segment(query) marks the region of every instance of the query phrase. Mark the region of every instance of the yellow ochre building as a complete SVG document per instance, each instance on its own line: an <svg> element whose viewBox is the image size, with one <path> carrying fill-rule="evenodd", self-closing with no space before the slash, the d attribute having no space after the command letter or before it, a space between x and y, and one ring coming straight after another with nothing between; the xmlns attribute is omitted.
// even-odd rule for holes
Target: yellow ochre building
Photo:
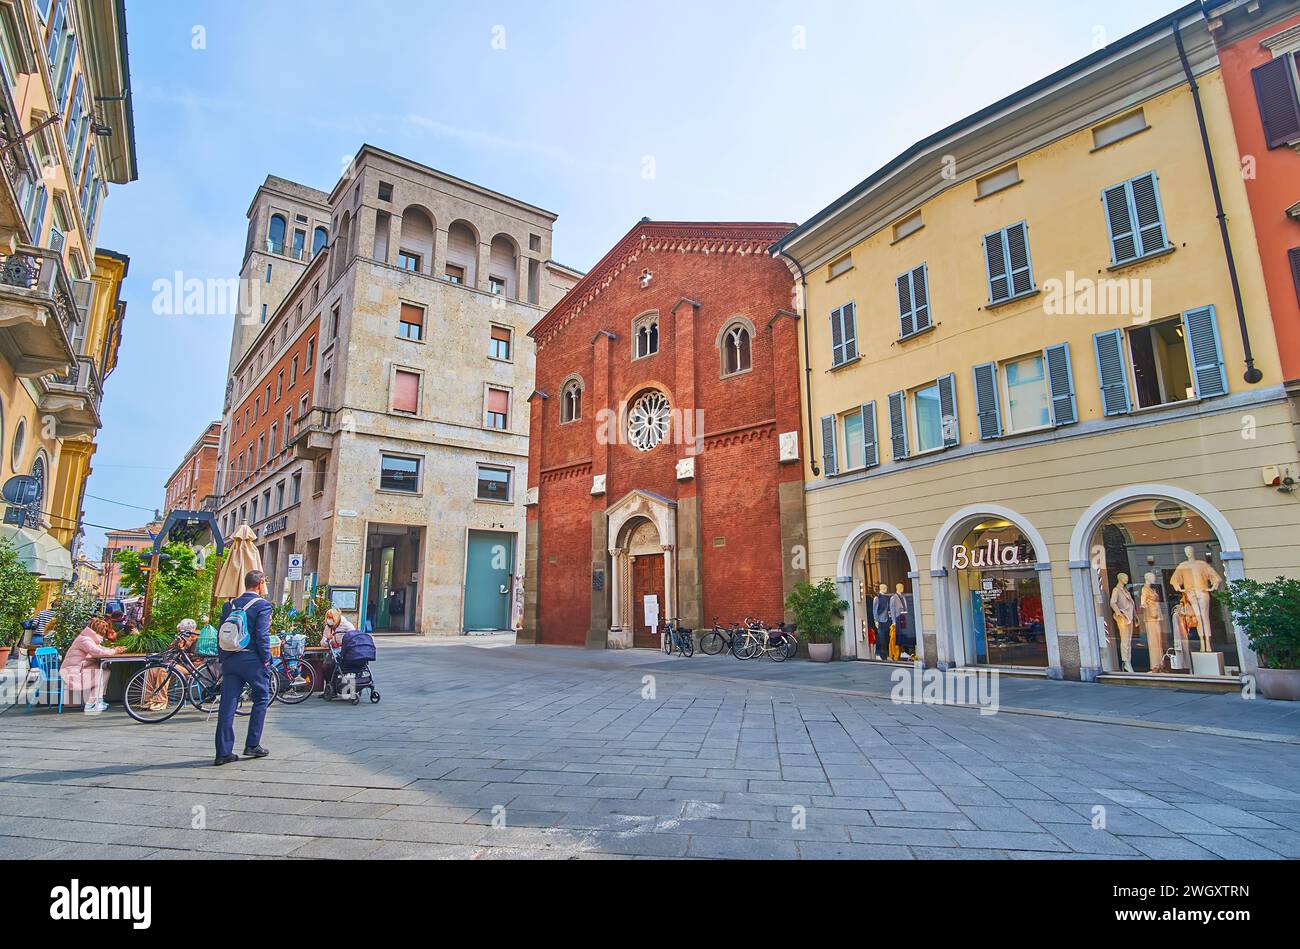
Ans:
<svg viewBox="0 0 1300 949"><path fill-rule="evenodd" d="M867 629L900 627L917 642L907 653L936 668L992 667L1027 675L1226 687L1257 662L1212 591L1230 579L1300 573L1300 498L1270 485L1280 471L1298 471L1295 420L1286 396L1219 61L1201 7L1194 3L914 145L787 236L773 251L788 261L802 290L808 435L805 463L810 575L834 578L848 604L840 658L873 658Z"/></svg>

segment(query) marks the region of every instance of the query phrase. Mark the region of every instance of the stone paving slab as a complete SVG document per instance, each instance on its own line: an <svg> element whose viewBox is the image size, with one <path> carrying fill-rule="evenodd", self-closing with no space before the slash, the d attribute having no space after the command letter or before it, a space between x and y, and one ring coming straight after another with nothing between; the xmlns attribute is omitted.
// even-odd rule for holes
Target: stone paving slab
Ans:
<svg viewBox="0 0 1300 949"><path fill-rule="evenodd" d="M1003 698L1033 711L983 716L973 709L890 703L885 669L868 664L738 663L725 657L664 661L663 654L403 641L384 643L375 671L384 702L356 707L311 700L299 707L274 706L264 739L272 758L211 768L213 718L188 710L162 726L136 725L119 708L97 717L19 708L0 713L0 858L197 857L367 859L695 858L888 859L1300 859L1300 747L1283 740L1298 719L1284 704L1129 688L1005 680ZM1122 724L1146 715L1159 729ZM1269 741L1224 736L1224 730L1261 735Z"/></svg>

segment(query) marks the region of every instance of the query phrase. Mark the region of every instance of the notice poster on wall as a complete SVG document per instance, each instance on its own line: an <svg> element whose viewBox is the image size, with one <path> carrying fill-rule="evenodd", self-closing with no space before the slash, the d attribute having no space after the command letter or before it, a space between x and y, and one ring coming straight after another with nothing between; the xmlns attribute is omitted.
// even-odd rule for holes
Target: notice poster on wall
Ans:
<svg viewBox="0 0 1300 949"><path fill-rule="evenodd" d="M658 629L659 621L659 604L657 595L647 595L643 597L644 621L646 628L653 631Z"/></svg>

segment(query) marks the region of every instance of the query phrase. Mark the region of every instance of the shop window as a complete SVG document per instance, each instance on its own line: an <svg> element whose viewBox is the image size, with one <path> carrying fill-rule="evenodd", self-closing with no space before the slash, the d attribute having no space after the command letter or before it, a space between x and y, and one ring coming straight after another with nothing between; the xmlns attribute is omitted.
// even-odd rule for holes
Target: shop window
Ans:
<svg viewBox="0 0 1300 949"><path fill-rule="evenodd" d="M910 564L906 551L896 538L885 532L872 532L863 541L854 562L855 615L858 620L859 659L873 654L877 659L907 662L916 654L916 613L914 606Z"/></svg>
<svg viewBox="0 0 1300 949"><path fill-rule="evenodd" d="M1225 583L1220 540L1206 519L1180 502L1167 499L1144 499L1126 503L1106 516L1092 539L1096 615L1105 632L1102 661L1106 672L1178 676L1201 675L1238 677L1242 663L1229 612L1211 595Z"/></svg>
<svg viewBox="0 0 1300 949"><path fill-rule="evenodd" d="M1048 664L1045 618L1034 545L1017 526L1003 519L990 518L972 525L947 555L958 587L966 660L968 664L1031 668L1045 668Z"/></svg>
<svg viewBox="0 0 1300 949"><path fill-rule="evenodd" d="M510 361L512 346L512 332L508 327L493 325L490 331L490 350L489 354L491 358L504 361Z"/></svg>
<svg viewBox="0 0 1300 949"><path fill-rule="evenodd" d="M511 498L512 472L508 469L479 466L477 482L477 499L485 501L510 502Z"/></svg>
<svg viewBox="0 0 1300 949"><path fill-rule="evenodd" d="M382 490L406 493L419 493L420 460L416 458L384 454L381 458L380 486Z"/></svg>
<svg viewBox="0 0 1300 949"><path fill-rule="evenodd" d="M400 308L398 337L411 340L418 341L423 340L423 332L425 313L424 308L412 304L402 303Z"/></svg>

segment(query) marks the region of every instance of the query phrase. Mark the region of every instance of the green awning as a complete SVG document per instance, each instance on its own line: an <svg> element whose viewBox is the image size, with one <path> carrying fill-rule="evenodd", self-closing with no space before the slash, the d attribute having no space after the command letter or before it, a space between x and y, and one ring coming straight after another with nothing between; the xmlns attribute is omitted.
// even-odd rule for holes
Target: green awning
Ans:
<svg viewBox="0 0 1300 949"><path fill-rule="evenodd" d="M12 525L0 524L0 538L8 541L14 549L19 559L26 567L29 572L44 580L67 581L72 579L72 563L69 551L46 531Z"/></svg>

